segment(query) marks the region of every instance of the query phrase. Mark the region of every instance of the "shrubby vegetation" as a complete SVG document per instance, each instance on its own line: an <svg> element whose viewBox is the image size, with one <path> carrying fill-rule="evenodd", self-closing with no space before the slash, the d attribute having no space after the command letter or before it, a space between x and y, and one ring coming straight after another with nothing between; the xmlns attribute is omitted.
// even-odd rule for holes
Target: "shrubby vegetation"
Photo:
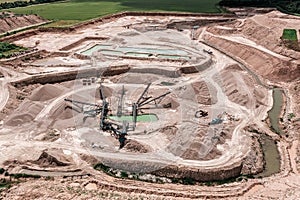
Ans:
<svg viewBox="0 0 300 200"><path fill-rule="evenodd" d="M25 48L18 46L17 45L5 42L0 42L0 59L3 58L7 58L11 57L11 56L14 52L23 51L21 50L26 50Z"/></svg>
<svg viewBox="0 0 300 200"><path fill-rule="evenodd" d="M16 45L5 42L0 42L0 53L6 52L17 48L19 47Z"/></svg>
<svg viewBox="0 0 300 200"><path fill-rule="evenodd" d="M291 13L295 13L300 14L300 0L255 0L222 0L219 4L222 6L235 7L239 7L243 6L247 7L251 6L252 7L275 7L284 12Z"/></svg>
<svg viewBox="0 0 300 200"><path fill-rule="evenodd" d="M60 0L28 0L30 1L23 0L25 1L20 1L8 2L0 3L0 9L6 9L19 7L23 7L31 5L46 3L56 2L57 1L62 1Z"/></svg>
<svg viewBox="0 0 300 200"><path fill-rule="evenodd" d="M0 174L2 174L4 173L5 178L0 178L0 193L0 195L3 188L9 188L14 184L20 183L22 180L23 177L23 179L30 178L35 178L33 179L41 178L41 176L39 175L28 174L22 173L10 174L9 172L2 168L0 168ZM0 200L1 199L1 195L0 196ZM19 180L20 178L21 180Z"/></svg>

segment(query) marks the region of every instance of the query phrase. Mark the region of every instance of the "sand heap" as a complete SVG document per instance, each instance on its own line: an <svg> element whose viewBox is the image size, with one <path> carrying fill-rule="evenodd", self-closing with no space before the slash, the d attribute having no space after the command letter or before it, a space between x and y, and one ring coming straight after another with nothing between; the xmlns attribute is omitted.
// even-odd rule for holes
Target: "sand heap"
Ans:
<svg viewBox="0 0 300 200"><path fill-rule="evenodd" d="M35 101L45 101L50 100L62 94L63 90L64 92L63 88L56 85L54 85L46 84L33 91L31 96L29 98L30 100Z"/></svg>
<svg viewBox="0 0 300 200"><path fill-rule="evenodd" d="M9 126L19 126L29 122L32 122L36 117L43 109L45 104L50 103L48 102L59 96L64 92L64 87L57 85L50 85L46 84L48 85L43 85L34 90L30 96L22 102L12 115L10 115L7 120L6 118L5 124Z"/></svg>
<svg viewBox="0 0 300 200"><path fill-rule="evenodd" d="M43 108L45 106L40 102L33 102L27 99L20 104L20 105L15 111L15 112L8 117L5 122L6 125L11 126L19 126L32 121Z"/></svg>
<svg viewBox="0 0 300 200"><path fill-rule="evenodd" d="M212 105L212 104L216 103L216 98L215 100L216 95L216 91L211 87L209 88L208 84L206 82L202 81L198 82L194 82L192 85L193 88L196 96L197 102L200 104L208 105Z"/></svg>

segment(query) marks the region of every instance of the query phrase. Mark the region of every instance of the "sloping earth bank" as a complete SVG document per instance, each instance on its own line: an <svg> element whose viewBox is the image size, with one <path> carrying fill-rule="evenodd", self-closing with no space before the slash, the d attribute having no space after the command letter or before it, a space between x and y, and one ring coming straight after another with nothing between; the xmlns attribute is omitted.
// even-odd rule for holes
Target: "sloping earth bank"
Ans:
<svg viewBox="0 0 300 200"><path fill-rule="evenodd" d="M0 17L1 15L0 22L0 34L3 33L17 29L18 29L29 26L42 23L43 22L47 22L47 20L43 19L39 16L35 15L15 15L12 13L4 12L0 12Z"/></svg>
<svg viewBox="0 0 300 200"><path fill-rule="evenodd" d="M210 45L224 52L240 61L256 73L262 76L262 77L271 81L292 81L300 77L300 52L289 49L284 46L280 38L284 29L289 28L299 30L300 28L300 17L291 16L275 11L270 13L262 15L257 15L251 18L241 19L221 25L215 25L207 28L205 33L201 39Z"/></svg>

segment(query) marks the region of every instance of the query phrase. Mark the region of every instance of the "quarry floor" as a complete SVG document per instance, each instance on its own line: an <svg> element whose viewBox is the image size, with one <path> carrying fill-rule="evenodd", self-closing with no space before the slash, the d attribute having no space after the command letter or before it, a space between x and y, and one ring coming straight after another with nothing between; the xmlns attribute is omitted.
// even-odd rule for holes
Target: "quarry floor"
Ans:
<svg viewBox="0 0 300 200"><path fill-rule="evenodd" d="M10 173L31 173L54 176L50 179L28 180L2 192L4 199L34 198L71 199L87 199L108 198L115 199L132 198L155 199L215 198L242 199L295 199L300 198L299 189L300 185L299 168L299 122L284 121L288 126L287 133L289 137L279 136L271 131L266 121L268 111L272 106L272 92L262 85L274 85L284 88L288 93L290 98L285 109L290 113L299 113L299 92L293 90L298 83L293 74L280 75L280 66L285 62L289 63L293 72L297 72L300 54L292 52L279 45L277 40L280 36L282 27L299 29L299 18L275 12L218 24L202 26L195 31L185 28L184 22L199 19L195 17L137 17L131 16L123 17L107 22L95 23L68 33L54 32L40 32L35 35L17 39L14 43L27 47L31 47L48 53L41 53L42 58L24 60L20 58L2 63L0 70L4 77L0 79L1 94L0 99L1 116L0 121L0 166L8 169ZM175 106L168 109L152 109L151 113L156 114L159 120L151 123L138 123L136 131L129 133L128 139L135 142L133 148L118 149L118 142L111 135L99 130L97 119L87 119L86 124L82 122L82 115L65 108L67 104L63 100L67 98L95 103L100 103L98 91L99 84L83 85L79 71L76 80L47 84L34 84L27 86L13 87L13 83L39 76L49 76L94 67L120 66L128 65L135 66L125 73L103 78L103 84L107 91L107 95L111 105L115 105L123 85L126 91L126 101L129 107L131 102L138 98L146 84L151 82L150 95L157 96L167 91L172 93L163 100ZM244 181L212 186L197 185L189 186L177 184L159 184L114 178L92 168L96 162L109 163L112 167L132 170L132 163L139 163L134 170L149 172L171 164L189 167L222 169L244 159L250 153L252 141L251 135L244 127L253 125L277 141L281 161L280 172L269 177L251 179ZM107 38L104 43L125 46L183 49L196 59L187 62L175 60L146 60L109 57L94 53L91 59L79 58L77 54L101 42L100 37ZM137 72L133 69L160 69L174 71L210 58L212 63L206 68L190 74L182 74L178 77L169 77L163 72L156 74ZM63 167L54 166L49 163L37 163L42 152L46 152L68 165ZM210 115L205 118L195 118L195 112L200 109L208 111ZM258 38L252 31L258 26L268 27L269 32L264 30ZM220 115L225 119L223 123L209 126L208 123ZM183 23L176 29L165 29L166 25L178 21ZM260 78L261 84L242 67L243 64ZM75 175L69 178L61 178L63 174ZM75 45L71 45L85 38L90 38ZM76 177L81 173L93 176ZM212 51L212 54L205 53L203 49ZM162 82L173 83L166 87ZM166 127L171 127L170 131L164 131ZM285 27L286 20L291 27ZM233 116L234 120L230 120L228 116ZM196 40L190 39L193 34ZM215 136L220 139L214 141ZM77 174L76 169L81 169Z"/></svg>

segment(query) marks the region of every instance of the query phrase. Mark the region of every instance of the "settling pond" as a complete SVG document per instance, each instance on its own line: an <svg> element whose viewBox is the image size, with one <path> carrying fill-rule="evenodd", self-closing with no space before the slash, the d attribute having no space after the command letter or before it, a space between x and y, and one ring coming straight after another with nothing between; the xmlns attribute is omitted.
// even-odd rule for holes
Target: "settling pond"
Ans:
<svg viewBox="0 0 300 200"><path fill-rule="evenodd" d="M154 114L145 114L141 115L138 115L137 118L137 122L151 122L158 121L158 117ZM114 116L108 116L109 119L116 121L124 121L131 122L133 121L133 117L131 116L120 116L122 117Z"/></svg>
<svg viewBox="0 0 300 200"><path fill-rule="evenodd" d="M182 50L176 49L162 49L148 48L128 47L114 47L114 45L106 44L99 44L79 53L85 55L90 56L95 52L97 51L105 55L112 56L118 56L137 57L141 57L145 58L150 57L162 58L175 59L180 59L187 60L191 59L187 52Z"/></svg>

